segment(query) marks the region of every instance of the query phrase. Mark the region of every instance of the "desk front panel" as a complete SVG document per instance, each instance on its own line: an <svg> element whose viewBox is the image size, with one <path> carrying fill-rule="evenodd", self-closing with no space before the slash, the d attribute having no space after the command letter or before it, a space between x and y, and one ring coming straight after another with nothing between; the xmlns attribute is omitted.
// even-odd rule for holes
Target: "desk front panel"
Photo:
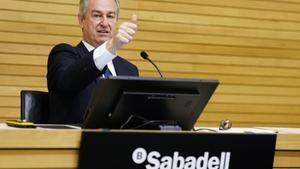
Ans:
<svg viewBox="0 0 300 169"><path fill-rule="evenodd" d="M26 169L30 168L35 169L72 169L77 168L80 141L81 137L81 130L58 130L36 129L0 129L0 169ZM274 169L283 169L300 168L300 133L278 133L274 163Z"/></svg>

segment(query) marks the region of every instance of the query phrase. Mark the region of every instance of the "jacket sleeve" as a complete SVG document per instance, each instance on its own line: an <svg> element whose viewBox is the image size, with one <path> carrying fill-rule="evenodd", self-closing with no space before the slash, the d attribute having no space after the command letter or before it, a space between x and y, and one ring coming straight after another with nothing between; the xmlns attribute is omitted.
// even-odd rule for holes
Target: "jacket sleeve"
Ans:
<svg viewBox="0 0 300 169"><path fill-rule="evenodd" d="M94 80L101 75L101 71L97 69L94 63L93 56L93 52L88 53L86 56L80 56L79 52L73 47L67 44L59 44L54 47L51 51L49 55L48 62L47 82L49 90L56 90L66 92L75 92L80 90L84 88Z"/></svg>

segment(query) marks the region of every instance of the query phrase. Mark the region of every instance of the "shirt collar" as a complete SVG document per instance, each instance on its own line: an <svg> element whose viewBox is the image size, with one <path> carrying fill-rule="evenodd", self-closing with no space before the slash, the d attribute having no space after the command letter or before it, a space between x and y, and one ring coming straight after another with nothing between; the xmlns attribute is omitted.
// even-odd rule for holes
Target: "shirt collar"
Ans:
<svg viewBox="0 0 300 169"><path fill-rule="evenodd" d="M85 41L83 39L82 41L84 45L87 49L89 52L90 52L96 48L94 47Z"/></svg>

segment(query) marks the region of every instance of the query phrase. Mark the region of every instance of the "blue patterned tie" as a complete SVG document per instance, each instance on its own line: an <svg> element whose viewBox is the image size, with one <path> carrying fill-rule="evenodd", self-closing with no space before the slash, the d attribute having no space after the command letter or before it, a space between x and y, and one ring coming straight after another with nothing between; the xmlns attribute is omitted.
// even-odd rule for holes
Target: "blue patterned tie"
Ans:
<svg viewBox="0 0 300 169"><path fill-rule="evenodd" d="M106 77L112 76L112 74L110 70L108 69L107 64L103 69L102 71L105 78Z"/></svg>

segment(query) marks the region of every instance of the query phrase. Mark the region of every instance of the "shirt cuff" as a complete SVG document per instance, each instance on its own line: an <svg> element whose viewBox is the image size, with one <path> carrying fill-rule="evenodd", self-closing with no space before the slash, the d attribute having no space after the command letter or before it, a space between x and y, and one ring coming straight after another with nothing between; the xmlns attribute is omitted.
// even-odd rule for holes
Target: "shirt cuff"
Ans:
<svg viewBox="0 0 300 169"><path fill-rule="evenodd" d="M106 43L108 42L105 42L94 50L93 55L94 62L98 70L102 71L102 69L106 66L108 62L112 61L116 56L116 55L110 53L106 48Z"/></svg>

